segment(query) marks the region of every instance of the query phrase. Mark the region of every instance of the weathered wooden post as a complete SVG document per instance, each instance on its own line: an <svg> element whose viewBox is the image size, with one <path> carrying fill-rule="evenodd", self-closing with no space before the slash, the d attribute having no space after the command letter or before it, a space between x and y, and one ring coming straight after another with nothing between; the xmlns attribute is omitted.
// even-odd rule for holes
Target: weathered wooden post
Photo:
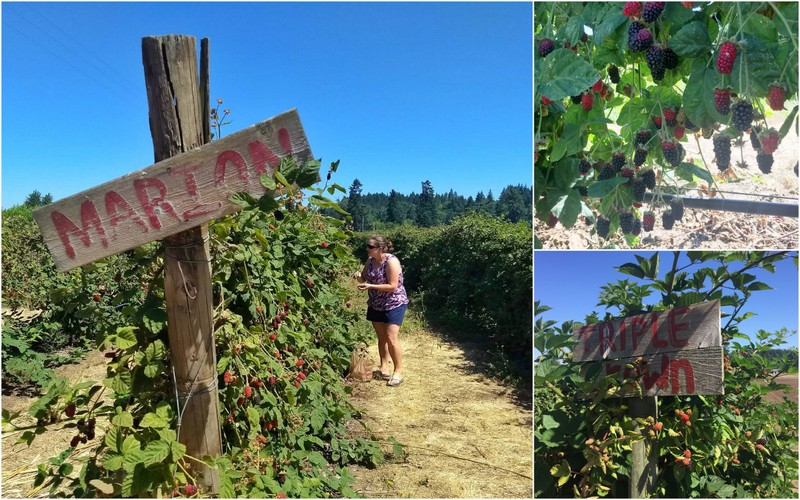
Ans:
<svg viewBox="0 0 800 500"><path fill-rule="evenodd" d="M240 208L229 200L232 194L244 192L256 197L277 195L265 188L276 184L261 179L273 177L283 157L291 156L299 166L314 158L296 109L288 111L209 144L208 130L204 133L203 124L208 121L208 102L203 100L198 82L195 41L191 36L144 37L142 44L150 117L156 164L37 209L33 215L58 270L65 271L155 240L164 240L165 289L170 347L182 414L178 430L181 442L187 446L187 454L197 458L220 453L220 421L216 383L216 359L212 333L211 259L209 254L207 222L235 212ZM219 491L218 477L213 470L192 461L200 483L211 495ZM206 61L202 68L204 87L208 85L208 67Z"/></svg>
<svg viewBox="0 0 800 500"><path fill-rule="evenodd" d="M187 454L196 457L221 455L221 445L215 347L213 337L213 312L210 257L207 223L167 237L164 241L165 286L171 359L181 411L177 429L179 441L187 446ZM147 37L142 39L142 51L149 110L149 119L156 163L204 145L204 122L208 122L207 100L203 98L199 80L195 39L189 36L170 35L162 37ZM205 490L215 494L219 492L219 472L192 461L190 466L198 472Z"/></svg>
<svg viewBox="0 0 800 500"><path fill-rule="evenodd" d="M720 300L715 300L576 328L573 333L577 341L573 354L573 362L602 361L596 384L602 388L606 382L606 376L615 374L619 380L638 379L638 388L622 384L612 396L629 397L629 414L635 418L658 417L656 396L667 396L724 393L723 352L720 325ZM644 498L652 492L657 474L657 439L650 439L644 431L644 439L633 443L629 493L631 498ZM591 363L587 363L582 372L587 373Z"/></svg>

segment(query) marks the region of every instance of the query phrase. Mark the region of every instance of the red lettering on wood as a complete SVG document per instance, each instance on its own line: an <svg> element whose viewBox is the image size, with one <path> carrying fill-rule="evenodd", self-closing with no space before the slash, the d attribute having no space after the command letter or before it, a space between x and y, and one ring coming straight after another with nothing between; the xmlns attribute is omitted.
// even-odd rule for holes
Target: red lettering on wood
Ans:
<svg viewBox="0 0 800 500"><path fill-rule="evenodd" d="M666 348L669 344L668 340L661 340L658 336L658 330L659 332L658 323L658 318L656 313L653 313L650 318L650 323L651 333L653 345L657 348Z"/></svg>
<svg viewBox="0 0 800 500"><path fill-rule="evenodd" d="M136 212L123 196L112 190L105 193L105 205L107 214L110 220L111 227L116 227L119 222L127 218L131 219L142 227L143 231L147 232L148 228L145 222ZM121 210L119 213L118 208Z"/></svg>
<svg viewBox="0 0 800 500"><path fill-rule="evenodd" d="M280 163L280 158L269 148L260 141L253 141L248 144L248 151L252 161L256 168L257 175L266 174L271 175L273 172L266 168L267 163L274 168L278 167Z"/></svg>
<svg viewBox="0 0 800 500"><path fill-rule="evenodd" d="M80 239L84 246L89 247L92 242L89 232L89 228L93 225L99 236L103 247L108 247L108 242L98 213L94 204L91 200L86 200L81 205L81 217L82 229L78 228L72 221L60 212L54 210L51 214L51 218L57 230L68 257L74 260L75 252L69 238L70 234L77 235Z"/></svg>
<svg viewBox="0 0 800 500"><path fill-rule="evenodd" d="M695 389L693 370L692 366L689 360L685 359L678 360L674 358L670 363L671 392L676 395L680 390L679 377L679 370L683 369L686 382L687 393L694 393Z"/></svg>
<svg viewBox="0 0 800 500"><path fill-rule="evenodd" d="M678 339L678 333L683 331L688 330L688 324L684 323L676 323L675 318L676 315L685 313L690 311L690 307L681 307L670 310L668 316L669 334L673 347L683 347L688 345L688 339Z"/></svg>
<svg viewBox="0 0 800 500"><path fill-rule="evenodd" d="M190 196L194 197L198 197L197 183L194 173L200 166L199 164L194 166L183 166L175 168L171 171L171 174L176 174L183 175L185 185ZM212 212L214 209L213 205L209 204L198 204L183 212L183 219L186 220L204 215ZM206 210L203 210L204 207L210 207Z"/></svg>
<svg viewBox="0 0 800 500"><path fill-rule="evenodd" d="M284 150L285 153L290 154L292 150L292 145L289 133L286 128L283 127L278 130L279 141Z"/></svg>
<svg viewBox="0 0 800 500"><path fill-rule="evenodd" d="M248 175L246 162L240 153L232 150L224 151L217 158L215 174L215 185L218 186L224 183L227 164L232 163L236 166L240 177L240 178L246 187L248 183Z"/></svg>
<svg viewBox="0 0 800 500"><path fill-rule="evenodd" d="M663 355L661 362L661 371L653 371L644 375L645 388L648 390L657 384L662 390L668 386L668 376L670 372L670 363L668 355Z"/></svg>
<svg viewBox="0 0 800 500"><path fill-rule="evenodd" d="M152 179L138 179L134 180L134 187L139 201L153 228L157 230L161 228L161 224L155 209L159 207L163 212L171 215L181 222L181 220L171 203L165 199L167 191L166 185L157 177ZM158 196L152 199L147 191L150 187L158 189Z"/></svg>
<svg viewBox="0 0 800 500"><path fill-rule="evenodd" d="M613 339L614 335L614 331L612 327L612 323L603 323L600 327L600 343L601 351L605 352L608 349L612 351L616 350L615 345Z"/></svg>

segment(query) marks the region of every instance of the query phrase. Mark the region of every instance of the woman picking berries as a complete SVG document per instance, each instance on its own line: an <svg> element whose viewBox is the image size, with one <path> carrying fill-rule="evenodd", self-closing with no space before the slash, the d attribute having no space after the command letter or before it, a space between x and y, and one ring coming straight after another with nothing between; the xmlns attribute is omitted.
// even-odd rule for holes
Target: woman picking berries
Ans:
<svg viewBox="0 0 800 500"><path fill-rule="evenodd" d="M376 235L367 239L367 252L369 257L358 279L360 283L357 288L368 291L368 301L367 320L371 321L377 334L380 360L380 377L387 382L387 386L396 387L402 383L402 359L403 351L399 341L399 331L409 302L403 283L403 276L399 259L391 253L393 249L391 241L384 236ZM390 358L394 366L393 373L389 374L388 365Z"/></svg>

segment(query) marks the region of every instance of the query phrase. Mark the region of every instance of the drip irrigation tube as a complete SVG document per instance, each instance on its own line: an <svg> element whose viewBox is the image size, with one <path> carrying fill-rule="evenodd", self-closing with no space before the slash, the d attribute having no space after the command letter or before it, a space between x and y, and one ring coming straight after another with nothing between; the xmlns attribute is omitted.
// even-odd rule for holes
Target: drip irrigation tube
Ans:
<svg viewBox="0 0 800 500"><path fill-rule="evenodd" d="M659 197L668 202L674 198L678 198L683 200L684 207L697 209L725 211L761 215L766 215L790 217L798 218L798 204L789 204L743 200L715 198L699 198L679 196L671 194L661 193ZM650 202L656 197L653 193L647 192L644 200Z"/></svg>

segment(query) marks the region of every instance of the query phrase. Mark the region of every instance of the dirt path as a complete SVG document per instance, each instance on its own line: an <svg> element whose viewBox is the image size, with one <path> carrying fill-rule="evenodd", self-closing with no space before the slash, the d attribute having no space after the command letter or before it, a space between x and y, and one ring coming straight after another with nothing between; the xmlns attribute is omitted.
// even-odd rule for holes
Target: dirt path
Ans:
<svg viewBox="0 0 800 500"><path fill-rule="evenodd" d="M353 393L356 406L365 410L365 422L376 436L387 439L393 437L405 446L406 457L371 470L361 467L350 468L356 479L355 489L360 495L371 498L403 497L424 498L532 498L532 412L513 402L510 390L480 374L474 373L465 353L470 348L448 344L426 329L413 329L410 333L400 332L405 354L404 382L400 387L392 388L379 381L355 384ZM378 360L377 348L374 344L370 351L373 359Z"/></svg>

